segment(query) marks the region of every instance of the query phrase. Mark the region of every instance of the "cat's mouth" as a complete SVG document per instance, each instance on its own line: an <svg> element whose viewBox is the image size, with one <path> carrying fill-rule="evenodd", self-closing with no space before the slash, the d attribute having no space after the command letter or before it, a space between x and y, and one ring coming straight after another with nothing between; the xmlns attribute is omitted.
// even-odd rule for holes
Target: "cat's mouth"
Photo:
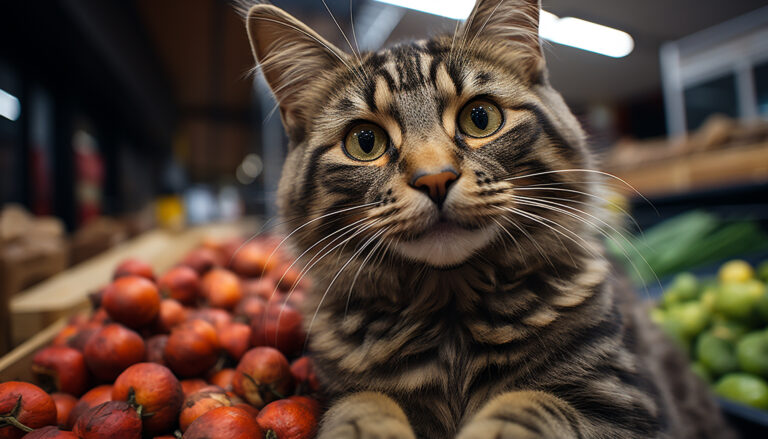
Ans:
<svg viewBox="0 0 768 439"><path fill-rule="evenodd" d="M406 241L401 241L396 244L395 249L404 256L410 259L421 261L437 267L443 267L459 265L465 261L476 252L490 243L496 235L496 230L492 227L485 227L469 226L441 217Z"/></svg>
<svg viewBox="0 0 768 439"><path fill-rule="evenodd" d="M433 237L438 238L443 237L447 238L451 235L460 231L467 230L467 228L462 226L455 222L441 217L431 225L425 228L420 232L415 235L413 239L420 239Z"/></svg>

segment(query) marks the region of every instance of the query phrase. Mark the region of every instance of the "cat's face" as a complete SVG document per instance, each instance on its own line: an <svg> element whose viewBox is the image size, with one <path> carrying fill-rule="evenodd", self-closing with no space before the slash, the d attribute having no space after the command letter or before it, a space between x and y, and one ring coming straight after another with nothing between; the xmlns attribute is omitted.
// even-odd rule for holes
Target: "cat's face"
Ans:
<svg viewBox="0 0 768 439"><path fill-rule="evenodd" d="M293 143L280 185L280 211L294 228L301 227L295 235L301 248L329 249L338 244L349 254L373 249L392 252L404 258L438 267L455 266L494 245L507 244L521 252L534 251L535 244L561 238L568 232L554 232L553 222L569 227L569 211L540 198L550 187L574 192L554 192L556 198L581 201L586 177L553 171L587 167L588 159L580 128L558 94L547 85L536 32L537 2L518 0L496 9L497 1L481 1L463 29L453 35L401 45L372 54L345 55L302 27L298 33L300 41L276 52L276 41L267 42L271 27L287 16L273 8L249 16L255 51L280 102L283 119ZM278 24L271 32L290 30ZM292 64L277 57L293 57Z"/></svg>

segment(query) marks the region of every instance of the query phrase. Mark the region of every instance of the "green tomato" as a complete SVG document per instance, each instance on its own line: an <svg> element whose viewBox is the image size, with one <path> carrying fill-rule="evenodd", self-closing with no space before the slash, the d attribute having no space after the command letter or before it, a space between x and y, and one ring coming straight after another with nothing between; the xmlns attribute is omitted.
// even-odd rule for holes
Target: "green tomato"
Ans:
<svg viewBox="0 0 768 439"><path fill-rule="evenodd" d="M744 373L732 373L721 378L715 385L714 389L717 394L724 398L738 402L764 410L768 410L768 383L759 377Z"/></svg>
<svg viewBox="0 0 768 439"><path fill-rule="evenodd" d="M761 331L756 331L746 335L737 343L736 350L738 362L742 370L760 376L764 378L768 378L768 333Z"/></svg>
<svg viewBox="0 0 768 439"><path fill-rule="evenodd" d="M750 264L742 260L731 260L721 266L718 272L718 277L720 281L725 283L730 282L744 282L754 277L754 271Z"/></svg>
<svg viewBox="0 0 768 439"><path fill-rule="evenodd" d="M678 304L684 301L679 291L675 290L669 289L663 295L661 299L661 303L662 307L667 308Z"/></svg>
<svg viewBox="0 0 768 439"><path fill-rule="evenodd" d="M686 272L676 275L670 287L670 290L675 291L681 301L686 301L695 299L698 297L699 289L699 283L697 279L693 274Z"/></svg>
<svg viewBox="0 0 768 439"><path fill-rule="evenodd" d="M675 305L669 308L667 312L667 319L679 321L681 333L686 339L691 339L705 329L710 322L711 314L700 302L694 301Z"/></svg>
<svg viewBox="0 0 768 439"><path fill-rule="evenodd" d="M738 370L738 361L735 352L735 346L730 342L717 337L709 331L700 335L695 346L695 355L698 361L715 377L717 377Z"/></svg>
<svg viewBox="0 0 768 439"><path fill-rule="evenodd" d="M741 320L753 317L755 309L764 292L764 287L761 282L754 280L750 280L743 282L730 282L722 284L718 290L714 304L714 310L731 319Z"/></svg>

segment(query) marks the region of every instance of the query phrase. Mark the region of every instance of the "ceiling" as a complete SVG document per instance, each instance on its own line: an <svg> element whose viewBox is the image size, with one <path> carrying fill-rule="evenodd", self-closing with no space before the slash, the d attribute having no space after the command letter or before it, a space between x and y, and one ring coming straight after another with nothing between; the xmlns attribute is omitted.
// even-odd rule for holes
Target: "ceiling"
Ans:
<svg viewBox="0 0 768 439"><path fill-rule="evenodd" d="M177 154L185 158L193 174L203 178L232 170L253 147L249 137L255 122L251 78L248 73L253 63L242 20L234 11L233 0L133 0L149 41L173 94L179 119ZM631 34L635 40L635 50L625 58L615 59L555 44L547 44L546 53L552 82L572 106L585 108L595 104L623 105L655 99L654 113L661 113L658 51L663 42L677 39L764 6L767 0L542 0L545 9L561 17L571 16L618 28ZM332 18L331 13L346 34L351 36L351 16L358 25L358 36L365 31L364 12L372 7L406 11L394 25L385 44L454 30L456 21L410 10L402 10L368 0L326 0L330 14L322 0L271 0L274 4L303 20L322 35L342 48L349 49Z"/></svg>
<svg viewBox="0 0 768 439"><path fill-rule="evenodd" d="M623 30L631 34L635 41L635 50L625 58L615 59L556 44L549 44L546 53L552 81L572 105L584 105L597 102L612 103L641 98L644 94L659 93L660 83L658 53L662 42L678 39L766 5L766 0L583 0L542 0L543 8L561 17L572 16ZM422 38L437 32L452 31L456 25L454 21L416 11L408 10L387 40L388 43L414 38ZM323 35L343 48L348 48L320 0L272 0L273 3L310 22ZM326 0L334 16L349 34L350 0ZM353 11L360 11L369 0L352 0Z"/></svg>

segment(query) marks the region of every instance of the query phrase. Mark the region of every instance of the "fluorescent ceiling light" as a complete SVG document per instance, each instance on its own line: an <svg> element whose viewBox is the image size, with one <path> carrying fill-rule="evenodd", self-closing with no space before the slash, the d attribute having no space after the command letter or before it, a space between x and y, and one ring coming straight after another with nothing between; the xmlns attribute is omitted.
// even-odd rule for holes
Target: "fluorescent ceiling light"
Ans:
<svg viewBox="0 0 768 439"><path fill-rule="evenodd" d="M381 0L376 1L423 12L446 17L458 20L463 20L467 18L473 9L475 2L474 0Z"/></svg>
<svg viewBox="0 0 768 439"><path fill-rule="evenodd" d="M18 99L14 96L1 89L0 90L0 115L12 121L16 121L20 114L20 103Z"/></svg>
<svg viewBox="0 0 768 439"><path fill-rule="evenodd" d="M540 21L540 36L546 40L615 58L623 57L631 53L634 47L634 39L627 33L619 30L580 19L571 17L560 18L553 14L542 10Z"/></svg>
<svg viewBox="0 0 768 439"><path fill-rule="evenodd" d="M542 9L540 17L540 36L544 39L560 44L616 58L623 57L631 53L634 47L634 40L628 33L609 27L572 17L561 18ZM476 0L375 0L380 2L464 21L469 16Z"/></svg>

